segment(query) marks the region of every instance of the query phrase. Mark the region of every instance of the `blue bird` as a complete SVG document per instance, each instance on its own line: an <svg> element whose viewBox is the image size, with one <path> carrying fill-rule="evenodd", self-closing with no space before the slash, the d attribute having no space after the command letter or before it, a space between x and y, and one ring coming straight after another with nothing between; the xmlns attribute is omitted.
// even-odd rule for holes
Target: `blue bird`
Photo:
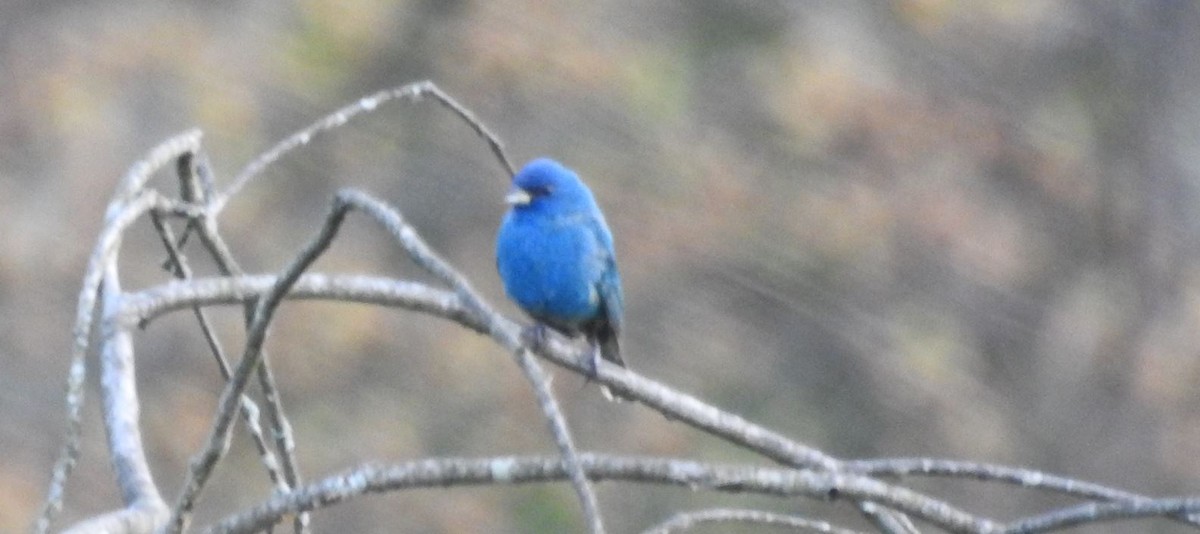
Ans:
<svg viewBox="0 0 1200 534"><path fill-rule="evenodd" d="M496 247L497 268L508 296L536 321L534 336L540 334L545 325L569 336L583 334L593 349L593 372L596 368L596 355L623 367L618 340L622 316L622 293L611 232L591 192L573 171L551 159L539 158L528 163L513 177L513 186L505 199L511 207L504 217L498 233Z"/></svg>

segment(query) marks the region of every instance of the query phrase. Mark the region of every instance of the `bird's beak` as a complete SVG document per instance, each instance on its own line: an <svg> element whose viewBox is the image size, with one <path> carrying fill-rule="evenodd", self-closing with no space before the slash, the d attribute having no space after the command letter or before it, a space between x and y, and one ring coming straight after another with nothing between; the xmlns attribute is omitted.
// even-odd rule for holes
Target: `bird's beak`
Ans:
<svg viewBox="0 0 1200 534"><path fill-rule="evenodd" d="M510 205L515 206L523 206L529 204L532 199L531 195L526 191L520 188L511 190L505 197L505 202Z"/></svg>

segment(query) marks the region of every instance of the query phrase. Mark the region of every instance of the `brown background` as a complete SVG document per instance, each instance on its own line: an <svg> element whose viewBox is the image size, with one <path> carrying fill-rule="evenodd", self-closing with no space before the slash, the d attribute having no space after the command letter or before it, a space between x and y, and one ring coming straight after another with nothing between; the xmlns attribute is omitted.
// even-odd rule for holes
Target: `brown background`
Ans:
<svg viewBox="0 0 1200 534"><path fill-rule="evenodd" d="M63 432L63 391L77 289L109 192L127 167L160 139L198 126L222 181L269 144L333 109L377 89L430 77L476 112L504 138L517 161L550 154L582 172L601 201L616 237L627 297L625 352L634 368L842 457L935 456L1022 465L1158 495L1200 492L1200 398L1197 170L1200 160L1200 8L1191 1L1098 1L690 2L686 3L470 1L177 3L6 1L0 10L0 389L0 531L24 530L40 504ZM531 395L508 357L478 335L414 314L349 305L287 305L269 343L296 431L302 470L310 480L366 460L551 451ZM386 108L287 157L231 204L223 224L247 270L277 271L315 230L332 190L354 184L397 204L429 241L509 313L494 272L492 242L507 184L483 144L447 114L425 105ZM315 515L325 531L547 532L580 530L577 507L567 485L425 491L365 499ZM206 429L221 383L188 314L154 322L137 344L145 430L157 478L170 497ZM722 460L752 458L637 407L605 404L577 377L561 375L555 383L584 448ZM679 510L720 503L807 512L827 505L607 484L598 493L614 532L632 532ZM60 525L117 504L91 383L83 454ZM263 498L269 489L247 439L241 435L200 506L200 524ZM354 220L319 270L420 276L376 228ZM919 484L1000 520L1068 501L968 482ZM145 224L129 236L123 262L126 288L159 284L161 254ZM240 312L224 310L218 321L234 347ZM1137 524L1138 531L1177 528L1162 521Z"/></svg>

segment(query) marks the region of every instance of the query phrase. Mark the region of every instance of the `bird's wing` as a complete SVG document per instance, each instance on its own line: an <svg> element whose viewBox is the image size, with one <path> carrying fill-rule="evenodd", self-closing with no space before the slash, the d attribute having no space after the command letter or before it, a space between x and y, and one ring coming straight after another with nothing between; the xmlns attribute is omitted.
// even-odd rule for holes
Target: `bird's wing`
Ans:
<svg viewBox="0 0 1200 534"><path fill-rule="evenodd" d="M607 321L614 332L619 332L622 320L623 310L623 299L620 276L616 262L614 245L612 236L602 216L598 214L593 223L593 229L600 246L599 250L601 257L601 269L599 278L596 286Z"/></svg>
<svg viewBox="0 0 1200 534"><path fill-rule="evenodd" d="M623 309L623 299L620 278L612 248L608 247L600 278L596 284L596 288L600 298L600 316L596 324L595 339L599 344L600 353L602 357L622 367L626 366L619 347L619 336L621 328Z"/></svg>
<svg viewBox="0 0 1200 534"><path fill-rule="evenodd" d="M614 263L610 265L602 275L597 288L609 323L614 331L620 331L623 309L623 298L619 274Z"/></svg>

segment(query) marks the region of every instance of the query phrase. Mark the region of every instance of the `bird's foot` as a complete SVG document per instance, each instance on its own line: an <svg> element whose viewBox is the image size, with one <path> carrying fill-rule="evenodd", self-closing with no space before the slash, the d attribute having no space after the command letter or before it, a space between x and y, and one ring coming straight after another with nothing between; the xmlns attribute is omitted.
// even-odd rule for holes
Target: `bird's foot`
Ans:
<svg viewBox="0 0 1200 534"><path fill-rule="evenodd" d="M599 363L602 357L599 345L593 345L590 352L590 356L584 359L584 365L585 383L589 383L598 378L598 373ZM602 394L606 400L620 402L629 399L614 395L610 389L606 386L600 384L600 389Z"/></svg>
<svg viewBox="0 0 1200 534"><path fill-rule="evenodd" d="M598 374L599 362L601 358L601 353L598 345L591 346L590 357L585 360L586 367L585 372L587 373L589 381L597 378Z"/></svg>
<svg viewBox="0 0 1200 534"><path fill-rule="evenodd" d="M546 326L542 323L536 323L523 329L520 336L521 342L534 351L540 351L546 342Z"/></svg>

